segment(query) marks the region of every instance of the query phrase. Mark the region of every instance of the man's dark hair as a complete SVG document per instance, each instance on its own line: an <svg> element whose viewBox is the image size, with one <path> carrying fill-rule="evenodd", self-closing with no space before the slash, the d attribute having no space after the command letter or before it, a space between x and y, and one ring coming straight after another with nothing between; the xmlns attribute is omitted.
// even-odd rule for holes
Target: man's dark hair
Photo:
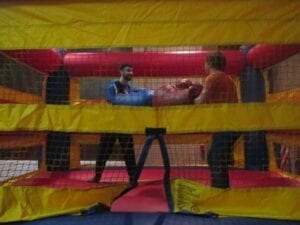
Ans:
<svg viewBox="0 0 300 225"><path fill-rule="evenodd" d="M132 65L128 63L125 63L120 65L120 70L122 70L127 67L128 67L132 68L133 66Z"/></svg>
<svg viewBox="0 0 300 225"><path fill-rule="evenodd" d="M216 51L211 53L206 57L206 62L213 68L219 70L224 71L226 64L226 58L224 54L223 55L220 51Z"/></svg>

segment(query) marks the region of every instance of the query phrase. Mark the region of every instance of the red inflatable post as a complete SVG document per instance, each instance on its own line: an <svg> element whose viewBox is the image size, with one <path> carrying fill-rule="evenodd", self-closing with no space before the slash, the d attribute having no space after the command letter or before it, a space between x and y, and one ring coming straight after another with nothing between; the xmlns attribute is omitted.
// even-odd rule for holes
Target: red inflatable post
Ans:
<svg viewBox="0 0 300 225"><path fill-rule="evenodd" d="M61 56L56 52L54 50L48 49L44 49L46 50L10 50L4 51L4 53L13 58L30 66L31 67L36 69L44 73L49 73L57 69L62 64L63 60Z"/></svg>
<svg viewBox="0 0 300 225"><path fill-rule="evenodd" d="M238 50L225 50L221 52L226 56L226 60L225 73L231 75L240 76L243 70L245 63L245 58L243 54Z"/></svg>
<svg viewBox="0 0 300 225"><path fill-rule="evenodd" d="M257 69L263 69L269 67L278 63L299 52L300 50L300 45L272 45L262 44L256 46L250 50L247 56L247 60L249 65L252 66Z"/></svg>

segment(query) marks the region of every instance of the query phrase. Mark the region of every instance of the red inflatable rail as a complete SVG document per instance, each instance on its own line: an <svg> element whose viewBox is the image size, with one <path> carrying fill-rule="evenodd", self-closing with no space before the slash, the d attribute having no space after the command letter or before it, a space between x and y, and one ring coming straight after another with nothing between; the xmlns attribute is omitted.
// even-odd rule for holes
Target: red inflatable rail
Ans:
<svg viewBox="0 0 300 225"><path fill-rule="evenodd" d="M173 77L180 76L204 76L204 61L209 51L188 52L184 53L180 52L115 52L99 52L67 53L63 59L55 50L46 49L44 50L12 50L4 51L4 53L15 59L28 65L44 73L49 73L57 69L63 63L67 72L72 76L78 77L93 76L119 76L118 68L121 63L129 63L133 65L135 76ZM284 60L300 51L300 45L270 45L263 44L255 46L251 49L245 58L239 50L226 50L222 51L225 55L227 59L227 64L224 72L229 74L239 76L243 69L245 61L247 58L248 64L258 69L264 69Z"/></svg>
<svg viewBox="0 0 300 225"><path fill-rule="evenodd" d="M209 52L207 51L203 51L199 52L186 53L160 52L135 52L127 53L129 52L107 53L100 52L94 53L69 53L64 56L64 67L70 76L82 77L87 76L119 76L119 66L123 63L129 63L133 65L134 69L134 75L137 76L171 77L182 76L199 76L204 75L204 64L205 58ZM227 50L222 52L226 55L227 59L226 73L239 76L241 74L244 64L244 57L240 51L234 50Z"/></svg>
<svg viewBox="0 0 300 225"><path fill-rule="evenodd" d="M30 66L31 67L36 69L44 73L49 73L57 69L63 63L63 59L62 58L56 51L50 49L47 49L43 50L10 50L4 51L4 53L13 58Z"/></svg>
<svg viewBox="0 0 300 225"><path fill-rule="evenodd" d="M263 69L269 67L278 63L299 52L300 52L300 45L274 45L260 44L262 45L257 45L249 51L249 52L247 56L247 60L249 64L250 65L257 69Z"/></svg>
<svg viewBox="0 0 300 225"><path fill-rule="evenodd" d="M13 103L17 103L14 101L12 101L4 99L0 99L0 104L4 104Z"/></svg>

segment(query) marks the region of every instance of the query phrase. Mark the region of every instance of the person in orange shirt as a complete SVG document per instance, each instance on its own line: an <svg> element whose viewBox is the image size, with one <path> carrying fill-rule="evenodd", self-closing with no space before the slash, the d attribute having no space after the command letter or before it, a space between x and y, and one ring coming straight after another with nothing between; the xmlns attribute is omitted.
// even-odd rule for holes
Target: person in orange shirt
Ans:
<svg viewBox="0 0 300 225"><path fill-rule="evenodd" d="M203 89L201 93L194 101L195 104L229 103L237 103L238 101L237 91L234 82L230 76L224 73L226 62L226 57L219 51L215 51L217 52L213 52L206 57L205 64L205 72L209 74L206 78L204 82ZM228 131L224 132L219 132L213 133L212 138L212 142L208 156L208 163L210 168L211 174L211 186L219 188L226 188L230 187L229 178L228 168L232 161L233 148L235 141L240 137L240 132Z"/></svg>

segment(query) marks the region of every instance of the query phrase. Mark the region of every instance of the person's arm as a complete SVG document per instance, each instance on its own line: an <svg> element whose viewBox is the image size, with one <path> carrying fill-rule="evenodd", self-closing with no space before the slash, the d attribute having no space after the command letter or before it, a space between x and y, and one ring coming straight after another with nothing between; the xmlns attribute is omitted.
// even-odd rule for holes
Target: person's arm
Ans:
<svg viewBox="0 0 300 225"><path fill-rule="evenodd" d="M194 104L203 104L209 102L207 101L208 99L209 93L209 89L205 88L204 88L198 97L194 99Z"/></svg>
<svg viewBox="0 0 300 225"><path fill-rule="evenodd" d="M148 90L146 88L136 87L130 87L130 92L138 92Z"/></svg>
<svg viewBox="0 0 300 225"><path fill-rule="evenodd" d="M194 104L204 104L209 102L209 100L212 88L213 82L213 78L210 76L208 76L205 80L204 82L203 89L198 97L194 99Z"/></svg>
<svg viewBox="0 0 300 225"><path fill-rule="evenodd" d="M115 83L111 83L113 84L110 84L107 90L107 95L106 93L107 97L106 95L107 101L109 101L111 103L113 103L116 95L117 95L117 92Z"/></svg>

